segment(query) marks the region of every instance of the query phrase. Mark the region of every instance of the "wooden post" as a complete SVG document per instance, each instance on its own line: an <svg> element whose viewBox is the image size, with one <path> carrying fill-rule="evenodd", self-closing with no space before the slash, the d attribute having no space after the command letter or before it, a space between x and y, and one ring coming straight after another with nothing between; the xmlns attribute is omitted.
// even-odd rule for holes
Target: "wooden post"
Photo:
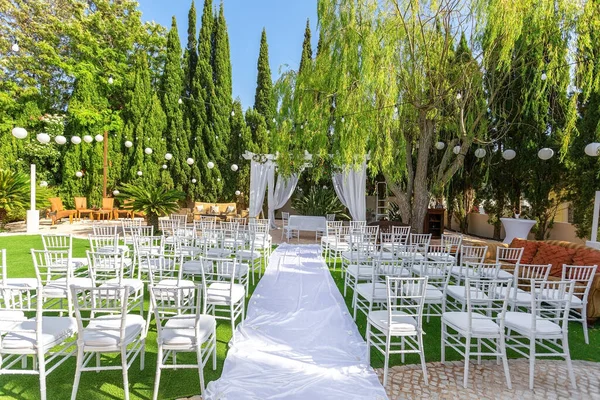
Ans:
<svg viewBox="0 0 600 400"><path fill-rule="evenodd" d="M103 148L103 197L107 197L107 193L108 163L108 133L105 129L104 133Z"/></svg>

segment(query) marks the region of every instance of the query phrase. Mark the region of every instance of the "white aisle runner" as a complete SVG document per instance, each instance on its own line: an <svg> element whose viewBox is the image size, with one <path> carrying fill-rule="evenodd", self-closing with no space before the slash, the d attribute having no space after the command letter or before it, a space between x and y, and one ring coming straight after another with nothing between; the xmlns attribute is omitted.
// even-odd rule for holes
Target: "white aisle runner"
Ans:
<svg viewBox="0 0 600 400"><path fill-rule="evenodd" d="M366 362L366 344L359 332L320 254L320 246L282 244L271 256L268 267L249 302L246 321L236 328L234 345L228 350L221 378L208 384L205 398L218 400L265 399L371 399L378 400L388 399L376 375Z"/></svg>

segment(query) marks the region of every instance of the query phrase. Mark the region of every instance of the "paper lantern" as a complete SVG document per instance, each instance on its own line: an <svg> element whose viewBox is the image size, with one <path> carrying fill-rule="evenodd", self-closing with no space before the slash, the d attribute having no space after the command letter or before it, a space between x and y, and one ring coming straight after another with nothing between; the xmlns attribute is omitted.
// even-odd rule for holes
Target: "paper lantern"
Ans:
<svg viewBox="0 0 600 400"><path fill-rule="evenodd" d="M48 182L46 181L41 181L39 185L41 186L39 187L46 187L48 186Z"/></svg>
<svg viewBox="0 0 600 400"><path fill-rule="evenodd" d="M154 152L153 151L151 148L148 147L144 149L145 154L150 155Z"/></svg>
<svg viewBox="0 0 600 400"><path fill-rule="evenodd" d="M457 155L459 154L461 150L461 146L459 145L458 145L453 148L453 153Z"/></svg>
<svg viewBox="0 0 600 400"><path fill-rule="evenodd" d="M11 47L12 51L17 52L19 52L20 48L20 46L15 42Z"/></svg>
<svg viewBox="0 0 600 400"><path fill-rule="evenodd" d="M90 143L94 140L92 136L88 135L85 135L83 138L83 139L86 143Z"/></svg>
<svg viewBox="0 0 600 400"><path fill-rule="evenodd" d="M96 142L103 142L104 138L104 136L100 134L97 134L95 137Z"/></svg>
<svg viewBox="0 0 600 400"><path fill-rule="evenodd" d="M238 190L236 190L235 193L236 196L238 196L242 193Z"/></svg>
<svg viewBox="0 0 600 400"><path fill-rule="evenodd" d="M164 164L163 163L162 168L166 170L168 168L166 164Z"/></svg>
<svg viewBox="0 0 600 400"><path fill-rule="evenodd" d="M210 169L213 169L215 165L212 161L210 161L207 163L207 167Z"/></svg>
<svg viewBox="0 0 600 400"><path fill-rule="evenodd" d="M75 173L76 177L81 178L83 176L83 172L79 171L78 171Z"/></svg>
<svg viewBox="0 0 600 400"><path fill-rule="evenodd" d="M437 150L441 150L445 148L445 143L440 141L436 143L435 146Z"/></svg>
<svg viewBox="0 0 600 400"><path fill-rule="evenodd" d="M475 153L474 153L477 158L483 158L486 154L486 150L482 148L479 148L475 150Z"/></svg>
<svg viewBox="0 0 600 400"><path fill-rule="evenodd" d="M554 155L554 151L552 149L548 148L543 148L538 151L538 157L543 160L547 160L550 159Z"/></svg>
<svg viewBox="0 0 600 400"><path fill-rule="evenodd" d="M586 155L591 156L597 156L599 155L600 147L600 143L592 142L594 143L590 143L587 145L586 146L584 150Z"/></svg>
<svg viewBox="0 0 600 400"><path fill-rule="evenodd" d="M166 153L165 155L165 159L167 160L171 160L173 157L174 156L170 153Z"/></svg>
<svg viewBox="0 0 600 400"><path fill-rule="evenodd" d="M82 139L78 136L75 136L71 137L71 143L76 144L76 145L81 143Z"/></svg>
<svg viewBox="0 0 600 400"><path fill-rule="evenodd" d="M54 138L54 139L56 143L60 145L64 145L67 141L66 137L62 135L59 135Z"/></svg>
<svg viewBox="0 0 600 400"><path fill-rule="evenodd" d="M24 139L27 135L28 134L27 130L21 127L16 127L12 129L12 134L15 138L20 139Z"/></svg>
<svg viewBox="0 0 600 400"><path fill-rule="evenodd" d="M120 194L119 190L114 190L113 193L114 196L118 196Z"/></svg>
<svg viewBox="0 0 600 400"><path fill-rule="evenodd" d="M131 148L133 145L134 144L130 141L125 141L124 145L126 146L124 147Z"/></svg>
<svg viewBox="0 0 600 400"><path fill-rule="evenodd" d="M515 158L516 157L516 153L515 151L511 149L507 149L502 153L502 157L506 160L511 160Z"/></svg>
<svg viewBox="0 0 600 400"><path fill-rule="evenodd" d="M231 166L231 170L234 172L236 172L239 168L237 164L232 164Z"/></svg>
<svg viewBox="0 0 600 400"><path fill-rule="evenodd" d="M142 176L143 174L143 172L141 171L137 171L137 176Z"/></svg>
<svg viewBox="0 0 600 400"><path fill-rule="evenodd" d="M191 180L191 181L194 185L197 181L195 178Z"/></svg>
<svg viewBox="0 0 600 400"><path fill-rule="evenodd" d="M36 137L39 142L43 144L45 144L49 143L51 139L49 135L46 133L38 133Z"/></svg>
<svg viewBox="0 0 600 400"><path fill-rule="evenodd" d="M221 180L221 178L217 178L217 182L220 182Z"/></svg>
<svg viewBox="0 0 600 400"><path fill-rule="evenodd" d="M188 159L186 161L188 165L190 165L194 164L194 160L191 158L186 158Z"/></svg>

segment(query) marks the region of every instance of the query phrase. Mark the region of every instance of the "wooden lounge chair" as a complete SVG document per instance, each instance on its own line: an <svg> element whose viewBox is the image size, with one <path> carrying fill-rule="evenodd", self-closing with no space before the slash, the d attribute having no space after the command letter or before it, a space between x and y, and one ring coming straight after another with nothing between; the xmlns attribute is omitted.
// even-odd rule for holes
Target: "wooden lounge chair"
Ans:
<svg viewBox="0 0 600 400"><path fill-rule="evenodd" d="M93 212L96 210L88 208L87 203L87 198L85 197L74 197L75 204L75 208L77 212L76 217L77 219L81 219L82 215L88 214L89 219L93 220Z"/></svg>
<svg viewBox="0 0 600 400"><path fill-rule="evenodd" d="M63 218L68 217L71 224L73 221L73 216L77 214L77 210L65 210L62 201L58 196L53 198L48 198L51 205L51 209L50 216L52 221L52 225Z"/></svg>
<svg viewBox="0 0 600 400"><path fill-rule="evenodd" d="M98 220L102 219L103 215L106 219L113 219L114 211L114 198L110 198L104 197L102 200L102 206L98 211L97 209L94 213Z"/></svg>

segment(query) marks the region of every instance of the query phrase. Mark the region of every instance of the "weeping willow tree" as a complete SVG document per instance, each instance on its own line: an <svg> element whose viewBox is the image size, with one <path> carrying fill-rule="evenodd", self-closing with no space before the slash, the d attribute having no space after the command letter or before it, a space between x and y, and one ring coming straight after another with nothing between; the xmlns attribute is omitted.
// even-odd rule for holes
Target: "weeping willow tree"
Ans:
<svg viewBox="0 0 600 400"><path fill-rule="evenodd" d="M278 90L280 107L278 133L272 137L271 146L284 160L284 171L299 164L305 150L313 154L313 164L319 165L331 154L335 165L359 164L367 153L371 154L370 170L373 174L382 173L397 199L402 220L421 232L431 196L441 193L456 173L463 167L465 157L474 147L489 146L498 139L499 131L489 128L489 109L499 101L499 94L508 84L512 76L530 61L514 62L514 50L527 22L523 16L532 9L540 13L539 18L578 13L578 7L567 0L546 1L554 7L539 7L537 0L510 2L499 0L450 1L406 0L319 0L318 7L320 46L315 62L298 74L291 72L282 77ZM575 127L571 124L564 129L563 138L567 141ZM436 150L436 141L446 142L445 150ZM502 115L502 102L494 108ZM493 78L484 82L484 72ZM313 174L318 175L320 168L313 168Z"/></svg>

